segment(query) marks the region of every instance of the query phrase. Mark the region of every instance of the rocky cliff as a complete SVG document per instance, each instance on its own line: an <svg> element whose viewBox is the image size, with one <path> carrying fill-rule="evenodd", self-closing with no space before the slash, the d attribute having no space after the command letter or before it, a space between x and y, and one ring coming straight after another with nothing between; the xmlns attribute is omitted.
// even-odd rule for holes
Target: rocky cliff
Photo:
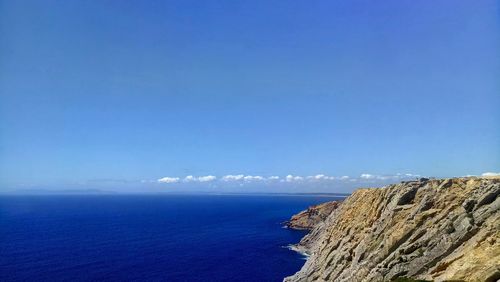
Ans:
<svg viewBox="0 0 500 282"><path fill-rule="evenodd" d="M339 203L336 201L332 201L312 206L305 210L295 215L287 222L286 221L286 226L293 229L304 230L310 230L314 228L318 223L322 222L338 207Z"/></svg>
<svg viewBox="0 0 500 282"><path fill-rule="evenodd" d="M311 255L300 271L284 281L389 281L402 277L439 281L497 281L500 277L500 186L500 178L479 178L461 178L405 182L380 188L357 190L334 210L324 222L320 222L297 246L298 250Z"/></svg>

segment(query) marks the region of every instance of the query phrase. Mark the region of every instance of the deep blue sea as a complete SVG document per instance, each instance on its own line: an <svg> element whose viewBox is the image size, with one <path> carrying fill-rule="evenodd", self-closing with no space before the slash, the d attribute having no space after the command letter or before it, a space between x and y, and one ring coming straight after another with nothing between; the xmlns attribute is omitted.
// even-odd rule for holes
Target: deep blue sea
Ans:
<svg viewBox="0 0 500 282"><path fill-rule="evenodd" d="M304 233L283 228L281 223L297 212L313 204L328 201L335 198L300 196L284 196L182 195L75 195L51 196L0 196L0 281L162 281L281 281L285 277L298 271L305 261L302 256L284 247L300 240Z"/></svg>

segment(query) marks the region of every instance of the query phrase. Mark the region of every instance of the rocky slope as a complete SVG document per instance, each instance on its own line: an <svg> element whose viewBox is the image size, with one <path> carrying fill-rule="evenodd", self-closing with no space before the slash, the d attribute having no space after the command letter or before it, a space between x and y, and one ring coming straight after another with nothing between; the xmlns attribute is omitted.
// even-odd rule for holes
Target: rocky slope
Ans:
<svg viewBox="0 0 500 282"><path fill-rule="evenodd" d="M339 203L336 201L332 201L312 206L305 210L295 215L287 222L286 221L286 226L293 229L304 230L309 230L314 228L318 223L322 222L338 207Z"/></svg>
<svg viewBox="0 0 500 282"><path fill-rule="evenodd" d="M407 182L376 189L361 189L356 191L336 208L324 222L320 222L298 245L297 249L311 255L300 271L284 281L388 281L401 277L408 277L438 281L454 280L467 281L497 281L500 277L500 186L500 178L478 178L472 177L436 180L426 180Z"/></svg>

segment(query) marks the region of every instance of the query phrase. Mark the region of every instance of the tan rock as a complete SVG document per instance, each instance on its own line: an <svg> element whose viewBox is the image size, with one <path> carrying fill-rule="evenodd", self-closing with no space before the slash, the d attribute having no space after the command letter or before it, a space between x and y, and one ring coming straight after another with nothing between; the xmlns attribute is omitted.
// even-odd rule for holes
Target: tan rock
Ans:
<svg viewBox="0 0 500 282"><path fill-rule="evenodd" d="M304 230L310 230L315 227L318 223L323 222L331 213L334 210L338 207L339 203L336 201L332 201L312 206L305 210L295 215L287 222L286 221L286 226L293 229Z"/></svg>
<svg viewBox="0 0 500 282"><path fill-rule="evenodd" d="M336 208L323 223L319 223L311 232L302 239L297 248L311 255L302 269L284 281L389 281L399 277L407 277L438 281L452 280L473 281L497 281L500 277L500 186L500 179L495 178L470 177L439 180L426 180L405 182L376 189L361 189L356 191Z"/></svg>

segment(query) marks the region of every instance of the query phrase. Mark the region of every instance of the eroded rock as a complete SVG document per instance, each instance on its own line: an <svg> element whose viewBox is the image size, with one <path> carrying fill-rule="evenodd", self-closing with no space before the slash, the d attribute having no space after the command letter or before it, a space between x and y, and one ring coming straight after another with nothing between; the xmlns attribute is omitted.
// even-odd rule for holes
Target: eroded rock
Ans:
<svg viewBox="0 0 500 282"><path fill-rule="evenodd" d="M404 276L419 279L439 281L451 280L474 281L496 281L500 276L500 179L471 177L440 180L426 179L392 185L377 189L361 189L356 191L340 205L322 222L303 238L298 247L311 255L301 270L294 275L284 281L386 281Z"/></svg>
<svg viewBox="0 0 500 282"><path fill-rule="evenodd" d="M289 221L285 223L287 227L294 229L303 230L310 230L314 228L318 224L323 221L339 206L339 202L335 201L332 201L312 206L305 210L293 216Z"/></svg>

